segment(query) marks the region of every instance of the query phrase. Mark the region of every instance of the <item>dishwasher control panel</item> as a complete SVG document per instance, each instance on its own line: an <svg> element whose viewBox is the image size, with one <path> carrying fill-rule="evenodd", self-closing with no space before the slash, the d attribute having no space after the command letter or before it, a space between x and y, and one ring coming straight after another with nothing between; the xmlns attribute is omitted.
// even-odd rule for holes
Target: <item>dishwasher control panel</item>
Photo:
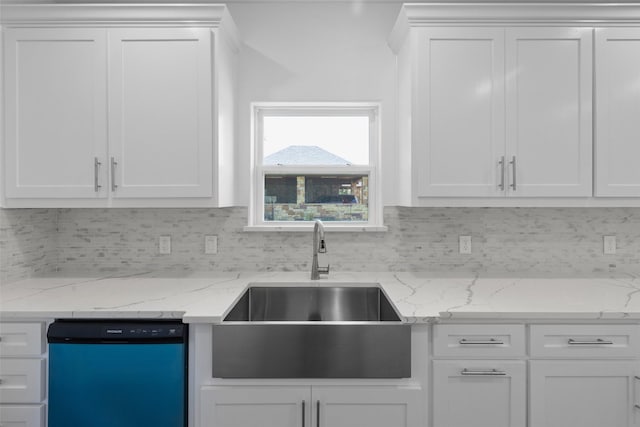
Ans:
<svg viewBox="0 0 640 427"><path fill-rule="evenodd" d="M48 342L67 343L123 343L136 342L140 343L153 342L186 342L186 325L175 321L142 322L138 321L114 321L110 320L92 321L58 320L49 327L48 336Z"/></svg>

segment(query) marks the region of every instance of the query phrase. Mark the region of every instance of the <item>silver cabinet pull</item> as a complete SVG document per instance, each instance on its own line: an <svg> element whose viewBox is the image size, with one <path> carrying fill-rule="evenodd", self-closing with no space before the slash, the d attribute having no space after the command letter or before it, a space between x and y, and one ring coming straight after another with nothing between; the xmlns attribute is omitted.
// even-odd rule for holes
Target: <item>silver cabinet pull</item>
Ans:
<svg viewBox="0 0 640 427"><path fill-rule="evenodd" d="M466 376L505 376L507 372L496 370L498 369L482 370L469 370L465 368L461 371L461 375Z"/></svg>
<svg viewBox="0 0 640 427"><path fill-rule="evenodd" d="M498 186L501 191L505 191L505 158L503 155L498 163L500 167L500 174L501 178L499 186Z"/></svg>
<svg viewBox="0 0 640 427"><path fill-rule="evenodd" d="M599 338L594 341L585 341L572 339L568 339L568 344L571 345L611 345L614 343L613 342L609 340L604 340Z"/></svg>
<svg viewBox="0 0 640 427"><path fill-rule="evenodd" d="M320 427L320 400L317 401L316 415L316 419L317 425L316 427Z"/></svg>
<svg viewBox="0 0 640 427"><path fill-rule="evenodd" d="M95 157L94 160L94 189L96 193L100 191L99 190L103 187L99 184L99 171L101 164L101 163L97 157Z"/></svg>
<svg viewBox="0 0 640 427"><path fill-rule="evenodd" d="M517 190L516 175L516 156L513 156L511 161L509 162L512 166L512 181L511 188L515 191Z"/></svg>
<svg viewBox="0 0 640 427"><path fill-rule="evenodd" d="M305 427L306 419L305 421L306 415L305 410L306 402L304 399L302 402L302 427Z"/></svg>
<svg viewBox="0 0 640 427"><path fill-rule="evenodd" d="M503 345L504 343L503 341L497 340L494 338L492 338L488 340L469 340L465 338L459 340L459 344L464 345Z"/></svg>
<svg viewBox="0 0 640 427"><path fill-rule="evenodd" d="M111 191L116 191L117 187L115 176L115 172L117 164L118 164L113 156L112 158L111 156Z"/></svg>

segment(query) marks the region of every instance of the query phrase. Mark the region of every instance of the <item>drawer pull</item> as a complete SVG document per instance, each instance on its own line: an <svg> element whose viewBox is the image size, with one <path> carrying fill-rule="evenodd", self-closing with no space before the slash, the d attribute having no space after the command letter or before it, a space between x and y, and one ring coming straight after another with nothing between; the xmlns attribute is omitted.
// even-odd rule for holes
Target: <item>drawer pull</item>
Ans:
<svg viewBox="0 0 640 427"><path fill-rule="evenodd" d="M505 376L507 372L496 370L498 369L484 370L469 370L465 368L461 371L461 375L466 376Z"/></svg>
<svg viewBox="0 0 640 427"><path fill-rule="evenodd" d="M504 343L503 341L497 340L493 338L492 338L488 340L469 340L464 338L459 340L459 344L464 345L503 345Z"/></svg>
<svg viewBox="0 0 640 427"><path fill-rule="evenodd" d="M570 339L568 340L568 344L571 345L612 345L613 341L605 340L599 338L594 341L585 341Z"/></svg>

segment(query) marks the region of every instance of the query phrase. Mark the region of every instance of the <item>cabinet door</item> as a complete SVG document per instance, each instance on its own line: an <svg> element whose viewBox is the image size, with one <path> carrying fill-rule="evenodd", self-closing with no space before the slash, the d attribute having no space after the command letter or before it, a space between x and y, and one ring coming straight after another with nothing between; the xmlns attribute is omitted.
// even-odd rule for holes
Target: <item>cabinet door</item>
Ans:
<svg viewBox="0 0 640 427"><path fill-rule="evenodd" d="M201 414L200 427L299 427L310 426L311 414L310 387L272 387L250 386L222 386L220 387L202 387L201 392Z"/></svg>
<svg viewBox="0 0 640 427"><path fill-rule="evenodd" d="M433 361L433 411L434 427L524 427L526 423L526 367L524 361L488 361L467 360L463 361Z"/></svg>
<svg viewBox="0 0 640 427"><path fill-rule="evenodd" d="M360 387L335 387L313 386L312 391L313 407L312 426L319 427L352 427L356 426L379 427L420 427L424 425L422 413L422 409L427 402L421 402L422 393L420 388L391 387L380 386Z"/></svg>
<svg viewBox="0 0 640 427"><path fill-rule="evenodd" d="M501 196L501 168L499 162L504 152L504 30L491 28L424 28L417 32L418 59L413 120L415 142L414 171L417 178L418 197L437 196Z"/></svg>
<svg viewBox="0 0 640 427"><path fill-rule="evenodd" d="M45 405L4 405L0 407L0 425L3 427L45 427Z"/></svg>
<svg viewBox="0 0 640 427"><path fill-rule="evenodd" d="M640 419L634 406L637 402L635 371L635 362L627 361L531 361L530 366L530 427L627 427L640 425Z"/></svg>
<svg viewBox="0 0 640 427"><path fill-rule="evenodd" d="M640 158L640 85L640 28L611 28L609 29L596 29L595 65L596 75L596 181L596 196L629 197L640 197L640 168L637 163Z"/></svg>
<svg viewBox="0 0 640 427"><path fill-rule="evenodd" d="M507 104L506 111L508 184L507 191L512 196L548 197L552 196L571 197L592 196L592 28L513 28L506 31Z"/></svg>
<svg viewBox="0 0 640 427"><path fill-rule="evenodd" d="M107 117L106 30L88 29L31 29L7 29L5 39L5 103L4 107L6 123L6 197L11 198L87 198L106 197L106 153Z"/></svg>
<svg viewBox="0 0 640 427"><path fill-rule="evenodd" d="M110 110L109 139L112 197L208 197L212 195L213 140L212 133L212 35L209 30L184 28L164 29L145 28L141 29L114 29L109 31L109 104Z"/></svg>

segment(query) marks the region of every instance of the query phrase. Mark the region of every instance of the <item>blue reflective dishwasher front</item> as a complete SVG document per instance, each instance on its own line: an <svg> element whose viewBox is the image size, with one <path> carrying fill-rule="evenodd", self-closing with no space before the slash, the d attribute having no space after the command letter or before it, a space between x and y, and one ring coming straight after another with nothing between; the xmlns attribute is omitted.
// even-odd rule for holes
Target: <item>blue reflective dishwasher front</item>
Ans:
<svg viewBox="0 0 640 427"><path fill-rule="evenodd" d="M185 408L186 384L185 343L130 343L104 342L100 343L49 343L49 427L184 427L186 423Z"/></svg>

